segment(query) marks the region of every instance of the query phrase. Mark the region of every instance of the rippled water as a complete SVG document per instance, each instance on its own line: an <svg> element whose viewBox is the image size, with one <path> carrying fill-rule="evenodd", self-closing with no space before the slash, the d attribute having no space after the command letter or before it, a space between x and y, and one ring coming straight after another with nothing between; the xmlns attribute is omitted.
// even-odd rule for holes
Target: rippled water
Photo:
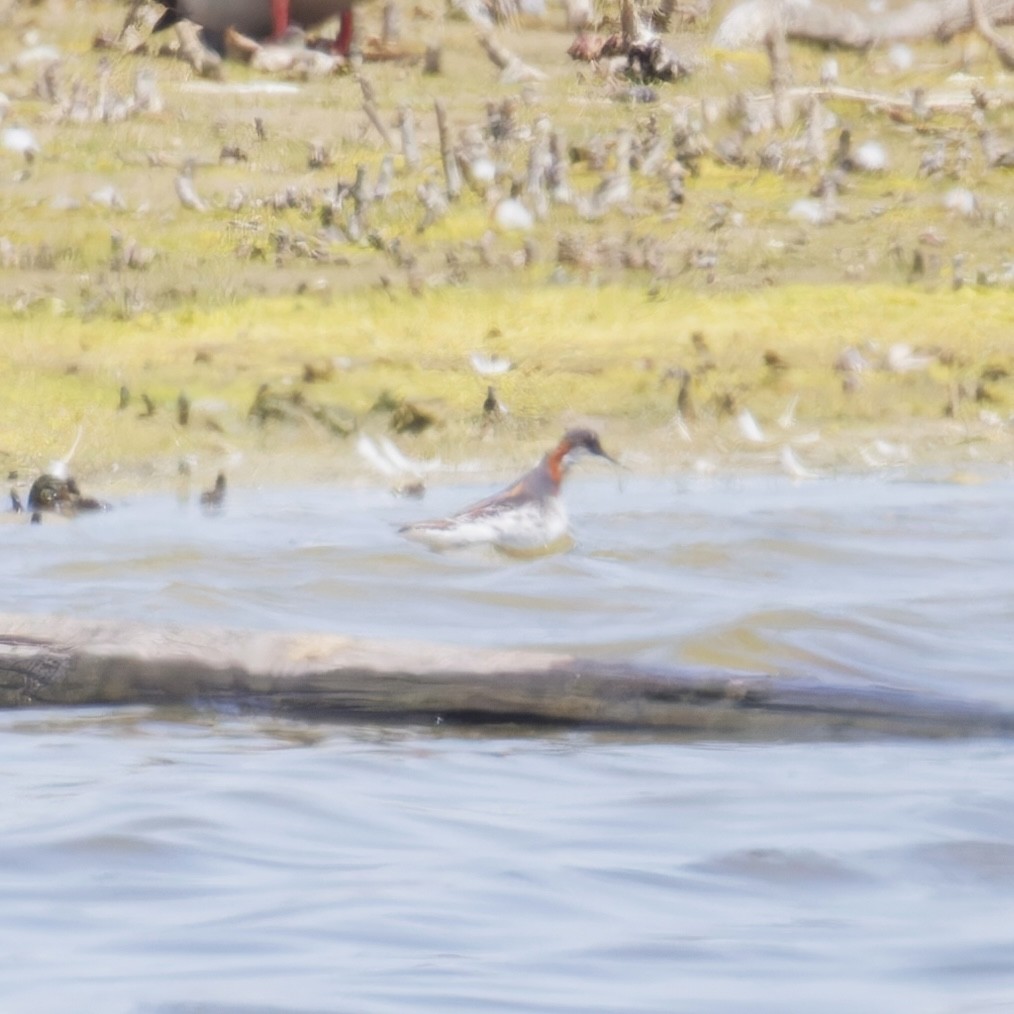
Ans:
<svg viewBox="0 0 1014 1014"><path fill-rule="evenodd" d="M843 1010L995 1011L1014 1007L1014 753L1008 740L726 743L627 741L579 733L452 734L436 728L354 728L202 713L88 709L0 713L0 774L6 789L0 829L0 1008L13 1011L725 1011ZM1013 707L1014 483L1006 474L976 485L877 477L795 484L780 478L603 481L577 477L569 493L578 545L570 554L531 561L430 554L398 539L393 524L458 505L483 489L439 489L421 506L371 491L237 492L220 518L156 498L120 504L111 515L64 524L0 526L0 574L9 610L433 639L476 644L558 647L588 655L814 674L951 694Z"/></svg>

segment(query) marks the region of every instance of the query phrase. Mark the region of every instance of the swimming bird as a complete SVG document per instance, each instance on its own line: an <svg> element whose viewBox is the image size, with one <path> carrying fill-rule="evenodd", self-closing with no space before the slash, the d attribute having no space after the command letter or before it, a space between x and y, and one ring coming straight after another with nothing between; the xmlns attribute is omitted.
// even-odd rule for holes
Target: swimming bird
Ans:
<svg viewBox="0 0 1014 1014"><path fill-rule="evenodd" d="M231 28L253 39L280 38L292 24L304 28L312 28L335 16L340 18L339 30L333 49L341 55L347 55L352 41L354 26L352 12L355 0L160 0L166 9L155 25L153 31L160 31L184 19L192 21L206 30L216 48L222 48L218 44L227 29Z"/></svg>
<svg viewBox="0 0 1014 1014"><path fill-rule="evenodd" d="M576 457L582 454L591 454L618 464L602 447L596 433L587 429L574 429L566 432L557 445L543 457L537 465L503 490L470 506L448 518L424 521L403 526L398 530L405 537L437 550L487 545L508 553L529 553L548 552L562 544L568 533L568 516L560 494L563 478Z"/></svg>
<svg viewBox="0 0 1014 1014"><path fill-rule="evenodd" d="M95 498L83 496L73 477L66 477L50 472L41 475L35 480L28 494L28 508L34 512L49 511L71 517L81 512L91 512L108 510L110 505Z"/></svg>

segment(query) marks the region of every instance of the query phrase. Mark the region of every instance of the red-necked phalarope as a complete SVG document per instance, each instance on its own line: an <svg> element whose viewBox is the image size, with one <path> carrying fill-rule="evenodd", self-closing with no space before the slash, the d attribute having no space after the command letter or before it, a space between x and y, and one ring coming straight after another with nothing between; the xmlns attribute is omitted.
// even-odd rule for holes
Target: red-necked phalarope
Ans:
<svg viewBox="0 0 1014 1014"><path fill-rule="evenodd" d="M399 530L404 536L438 550L488 545L509 553L533 553L550 551L563 541L568 533L568 517L560 493L563 478L575 457L582 453L596 455L617 464L603 449L596 434L586 428L567 431L553 450L546 454L536 466L502 491L478 502L445 519L423 521L403 526Z"/></svg>

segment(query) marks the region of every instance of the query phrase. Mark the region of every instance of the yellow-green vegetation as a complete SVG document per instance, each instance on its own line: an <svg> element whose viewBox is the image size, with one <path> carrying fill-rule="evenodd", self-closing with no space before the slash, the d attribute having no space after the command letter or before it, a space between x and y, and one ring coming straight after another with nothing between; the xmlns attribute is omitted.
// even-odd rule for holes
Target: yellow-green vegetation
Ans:
<svg viewBox="0 0 1014 1014"><path fill-rule="evenodd" d="M85 434L79 458L93 474L121 471L126 481L168 480L182 457L195 457L209 473L226 461L254 481L276 474L339 478L356 465L347 443L313 412L322 405L374 433L390 432L392 409L403 402L438 406L439 425L408 438L413 454L474 455L477 441L495 442L498 460L521 461L568 422L592 421L621 444L638 444L643 467L661 468L694 460L700 454L743 447L734 419L746 407L772 436L791 399L797 398L795 433L821 431L822 447L807 452L821 461L857 465L846 453L856 433L922 435L915 442L940 441L937 452L990 431L978 423L983 408L1006 415L1011 409L1010 300L1004 292L968 289L927 294L887 286L825 287L816 308L809 287L788 286L749 293L710 295L669 287L650 295L632 288L528 285L510 291L447 288L413 296L366 289L334 299L312 295L267 298L214 309L184 309L123 319L79 319L44 306L3 318L5 394L0 411L0 451L13 469L61 456L81 426ZM249 415L261 386L295 408L288 420L260 422ZM683 412L693 440L684 443L673 426L683 371L692 377ZM472 355L510 359L513 369L488 379L475 372ZM487 420L481 408L489 381L511 413L498 421ZM852 374L835 364L851 348L864 364L852 391L845 382ZM176 401L182 391L191 402L189 418L181 425ZM130 391L129 403L120 408L120 386Z"/></svg>
<svg viewBox="0 0 1014 1014"><path fill-rule="evenodd" d="M976 140L982 121L1000 134L1013 127L1009 103L937 113L920 123L840 99L825 107L857 142L874 137L888 149L888 172L850 175L834 220L816 227L788 213L815 188L823 167L760 169L759 153L772 139L795 151L805 127L742 136L743 164L727 164L710 153L739 129L732 119L701 120L703 106L768 89L766 58L706 50L707 24L670 37L673 48L696 54L699 70L684 82L655 84L658 101L643 106L613 101L626 85L566 56L569 36L551 25L502 30L501 38L547 79L525 85L500 83L468 26L424 5L404 12L407 54L442 41L443 73L425 77L417 60L367 64L364 69L395 142L398 107L414 111L421 157L418 169L405 166L397 143L389 150L362 113L360 88L351 75L299 82L294 92L237 91L266 82L241 64L227 64L225 84L203 81L172 56L91 48L95 33L116 34L125 13L121 4L50 1L12 8L0 44L0 89L10 101L5 124L30 128L41 150L32 162L0 149L0 463L25 477L66 452L81 428L75 471L107 483L170 482L182 457L252 482L284 477L340 480L359 467L347 431L389 432L398 406L420 407L436 424L404 437L409 453L517 463L574 421L598 424L608 444L641 448L641 467L688 467L702 456L734 456L737 464L774 462L770 443L750 445L735 422L744 409L778 439L820 433L806 451L815 463L861 468L856 445L871 436L902 437L921 453L950 459L970 442L983 457L1008 456L1014 395L1014 307L1010 173L986 165ZM586 198L615 170L619 130L629 130L641 155L657 135L671 148L674 123L697 122L710 147L688 167L682 204L634 165L631 200L590 215L578 204L555 205L527 232L496 229L494 194L468 188L424 229L418 188L444 185L432 102L446 102L456 145L470 129L485 132L488 108L512 99L516 138L492 147L504 194L511 176L522 181L538 118L548 116L571 152L570 186ZM881 54L838 54L842 83L900 96L920 86L942 96L969 90L952 75L967 72L986 90L1003 81L994 55L959 39L921 49L911 71L893 72ZM165 108L99 120L67 113L74 90L97 101L105 61L107 91L129 95L138 70L154 70ZM391 193L351 229L349 197L334 199L362 165L373 181L386 154L396 162ZM41 67L16 58L36 42L58 47L55 102L41 85ZM174 186L188 159L206 212L183 209ZM796 82L817 81L822 53L793 46ZM975 213L949 211L943 197L958 185L975 193ZM920 175L920 159L936 144L949 152L946 172ZM513 368L491 377L475 370L472 353L505 357ZM495 420L481 411L489 383L511 411ZM793 402L795 423L777 423Z"/></svg>

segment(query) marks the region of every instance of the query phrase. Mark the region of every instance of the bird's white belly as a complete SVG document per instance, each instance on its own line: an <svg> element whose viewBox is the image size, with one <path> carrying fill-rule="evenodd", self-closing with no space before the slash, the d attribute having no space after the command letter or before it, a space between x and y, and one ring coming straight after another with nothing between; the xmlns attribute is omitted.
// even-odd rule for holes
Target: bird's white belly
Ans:
<svg viewBox="0 0 1014 1014"><path fill-rule="evenodd" d="M558 498L497 511L489 511L454 518L442 523L421 523L409 527L403 533L408 537L436 549L450 549L488 545L509 553L539 552L552 548L568 535L568 517L564 506Z"/></svg>

